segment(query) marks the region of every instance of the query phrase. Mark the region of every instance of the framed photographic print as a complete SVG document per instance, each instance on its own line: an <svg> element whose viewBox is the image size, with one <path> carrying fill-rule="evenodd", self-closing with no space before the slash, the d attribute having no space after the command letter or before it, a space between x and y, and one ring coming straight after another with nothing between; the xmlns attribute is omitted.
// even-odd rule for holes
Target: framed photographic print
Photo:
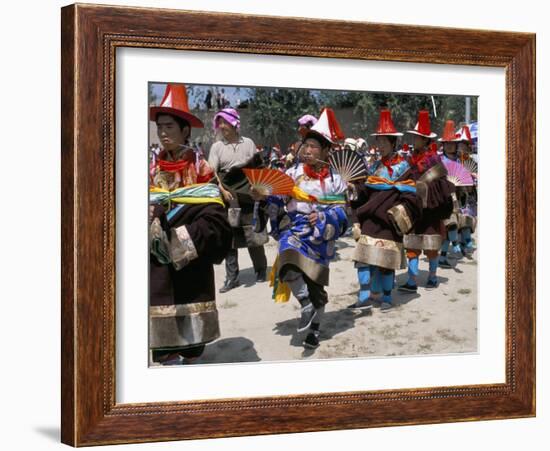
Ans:
<svg viewBox="0 0 550 451"><path fill-rule="evenodd" d="M340 429L534 416L535 404L535 37L531 34L71 4L62 9L62 442L75 446ZM302 33L306 27L323 33Z"/></svg>

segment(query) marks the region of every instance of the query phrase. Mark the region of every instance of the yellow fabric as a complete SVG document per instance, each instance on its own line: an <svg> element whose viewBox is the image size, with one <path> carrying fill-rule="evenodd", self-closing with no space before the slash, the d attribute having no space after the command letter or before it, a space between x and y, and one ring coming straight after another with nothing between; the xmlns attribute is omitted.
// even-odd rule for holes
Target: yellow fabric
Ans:
<svg viewBox="0 0 550 451"><path fill-rule="evenodd" d="M273 298L276 303L285 303L289 301L291 292L290 288L288 284L281 281L277 276L278 272L278 266L279 264L277 255L275 262L273 263L271 271L269 277L269 286L274 288L273 293Z"/></svg>
<svg viewBox="0 0 550 451"><path fill-rule="evenodd" d="M313 201L312 196L311 196L307 193L297 186L294 186L292 190L291 196L295 198L297 200L303 202L309 202Z"/></svg>
<svg viewBox="0 0 550 451"><path fill-rule="evenodd" d="M291 196L300 202L309 202L328 205L339 204L345 204L345 199L333 199L335 200L319 198L315 196L309 194L300 188L296 184L291 192Z"/></svg>
<svg viewBox="0 0 550 451"><path fill-rule="evenodd" d="M177 203L190 204L215 203L225 206L224 201L220 198L198 198L184 197L180 197L178 198L173 198L172 197L171 202Z"/></svg>
<svg viewBox="0 0 550 451"><path fill-rule="evenodd" d="M178 197L176 198L170 198L169 200L170 202L186 204L195 204L212 203L216 203L225 206L223 199L220 197ZM150 193L169 194L171 191L163 189L159 187L155 186L150 186ZM195 184L186 186L185 188L191 188L198 187L206 185L204 182L200 184Z"/></svg>

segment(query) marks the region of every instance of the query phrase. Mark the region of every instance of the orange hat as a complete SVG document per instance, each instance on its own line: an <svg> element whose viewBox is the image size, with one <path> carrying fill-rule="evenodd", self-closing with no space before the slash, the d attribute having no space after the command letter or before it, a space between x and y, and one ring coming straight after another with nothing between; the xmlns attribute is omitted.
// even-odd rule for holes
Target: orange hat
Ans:
<svg viewBox="0 0 550 451"><path fill-rule="evenodd" d="M444 127L443 136L437 141L442 142L456 142L457 134L456 136L455 129L455 124L453 120L447 120Z"/></svg>
<svg viewBox="0 0 550 451"><path fill-rule="evenodd" d="M391 117L390 109L382 109L380 112L380 116L376 132L371 134L371 136L403 136L403 133L397 132Z"/></svg>
<svg viewBox="0 0 550 451"><path fill-rule="evenodd" d="M418 121L415 126L413 130L408 130L407 133L415 134L421 136L432 139L436 137L437 135L431 131L430 121L429 116L429 112L426 110L421 110L418 114Z"/></svg>
<svg viewBox="0 0 550 451"><path fill-rule="evenodd" d="M339 140L343 140L345 136L335 116L334 111L330 108L324 108L317 122L306 132L305 139L313 134L319 135L332 144Z"/></svg>
<svg viewBox="0 0 550 451"><path fill-rule="evenodd" d="M163 98L159 106L150 108L150 120L155 122L158 114L167 114L179 117L183 119L189 123L191 127L199 128L203 128L204 124L200 119L189 112L188 99L185 85L176 84L178 85L168 84Z"/></svg>

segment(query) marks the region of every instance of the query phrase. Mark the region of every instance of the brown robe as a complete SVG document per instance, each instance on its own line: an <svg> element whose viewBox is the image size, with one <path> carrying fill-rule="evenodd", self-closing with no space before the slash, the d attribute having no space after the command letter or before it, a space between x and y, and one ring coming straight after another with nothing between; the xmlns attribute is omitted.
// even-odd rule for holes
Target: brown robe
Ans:
<svg viewBox="0 0 550 451"><path fill-rule="evenodd" d="M361 224L361 235L358 241L353 259L358 262L369 264L392 270L401 268L403 253L403 235L409 231L420 217L422 212L420 200L414 193L397 191L397 189L385 190L377 190L364 185L357 185L355 199L351 200L353 222ZM408 179L410 174L408 172L401 177L402 180Z"/></svg>
<svg viewBox="0 0 550 451"><path fill-rule="evenodd" d="M182 349L206 343L219 337L218 315L215 303L214 264L221 263L230 247L232 234L223 205L213 204L204 204L175 206L178 210L168 218L161 206L155 207L154 217L158 218L161 226L166 235L166 243L171 255L178 255L178 261L166 264L160 263L156 255L150 254L150 305L149 310L150 327L149 340L151 349Z"/></svg>
<svg viewBox="0 0 550 451"><path fill-rule="evenodd" d="M452 194L455 190L454 185L446 179L447 172L443 164L439 161L421 174L417 174L417 194L421 200L423 209L421 217L416 223L412 232L404 237L404 244L407 249L430 250L440 250L442 242L443 221L449 218L453 212L453 198Z"/></svg>

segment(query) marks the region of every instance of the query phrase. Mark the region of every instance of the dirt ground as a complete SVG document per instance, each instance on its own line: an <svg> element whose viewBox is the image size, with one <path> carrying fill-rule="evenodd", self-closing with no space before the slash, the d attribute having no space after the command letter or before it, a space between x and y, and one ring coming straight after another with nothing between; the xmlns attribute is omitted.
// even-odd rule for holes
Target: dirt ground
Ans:
<svg viewBox="0 0 550 451"><path fill-rule="evenodd" d="M477 261L475 252L472 259L463 258L451 269L437 269L441 285L435 290L425 291L428 261L421 257L418 294L411 294L394 291L394 308L386 313L374 308L372 312L358 313L345 308L357 299L358 286L356 272L351 259L355 243L351 238L341 238L337 243L337 256L330 266L329 300L321 327L320 346L314 350L305 349L302 344L306 334L296 332L299 304L292 296L288 303L278 304L271 299L272 290L267 283L257 283L247 250L239 249L240 278L241 286L217 297L221 332L221 337L208 345L204 353L195 363L218 363L337 358L380 356L397 356L477 352ZM271 239L265 247L269 265L274 261L277 243ZM222 287L225 276L224 264L215 267L217 288ZM397 285L406 282L406 270L397 271Z"/></svg>

